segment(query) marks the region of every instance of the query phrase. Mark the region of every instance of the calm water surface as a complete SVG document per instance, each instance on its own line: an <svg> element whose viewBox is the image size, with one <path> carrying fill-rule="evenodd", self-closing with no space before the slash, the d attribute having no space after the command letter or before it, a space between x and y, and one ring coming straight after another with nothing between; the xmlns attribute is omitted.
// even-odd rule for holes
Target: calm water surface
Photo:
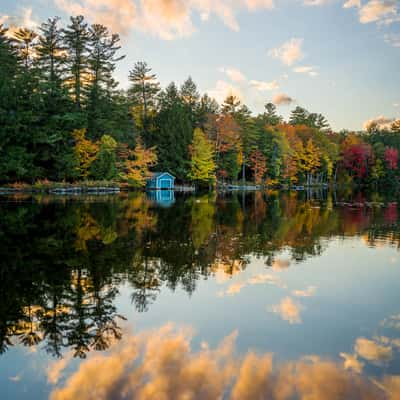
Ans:
<svg viewBox="0 0 400 400"><path fill-rule="evenodd" d="M100 400L105 399L187 400L199 399L400 399L400 203L394 198L376 194L348 194L320 193L308 197L304 194L267 192L248 195L206 195L174 197L167 193L127 194L111 197L86 197L66 198L21 196L0 198L0 399Z"/></svg>

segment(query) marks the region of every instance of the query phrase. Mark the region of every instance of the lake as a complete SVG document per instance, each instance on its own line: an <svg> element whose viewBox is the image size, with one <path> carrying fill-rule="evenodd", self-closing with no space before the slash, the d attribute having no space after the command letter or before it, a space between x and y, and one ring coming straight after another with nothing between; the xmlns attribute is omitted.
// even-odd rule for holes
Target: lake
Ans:
<svg viewBox="0 0 400 400"><path fill-rule="evenodd" d="M388 193L332 192L296 193L268 191L255 193L179 195L168 192L128 193L112 196L63 197L18 195L0 198L0 399L97 399L189 400L197 399L400 399L400 203Z"/></svg>

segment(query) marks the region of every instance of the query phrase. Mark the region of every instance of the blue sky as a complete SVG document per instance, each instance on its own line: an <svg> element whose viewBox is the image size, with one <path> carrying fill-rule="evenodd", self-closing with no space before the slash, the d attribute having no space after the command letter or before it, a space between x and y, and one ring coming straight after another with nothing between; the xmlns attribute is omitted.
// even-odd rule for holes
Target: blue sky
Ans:
<svg viewBox="0 0 400 400"><path fill-rule="evenodd" d="M255 112L260 112L267 101L274 101L284 117L297 105L325 114L334 129L361 129L366 121L377 118L383 122L400 117L400 2L396 0L141 0L1 0L0 21L7 25L20 24L31 27L48 17L58 15L66 22L69 15L84 14L89 22L103 23L122 36L123 53L127 57L118 66L117 77L122 86L126 88L128 72L136 61L145 60L150 64L163 86L173 80L179 84L188 76L192 76L202 92L206 91L220 101L230 93L236 94Z"/></svg>

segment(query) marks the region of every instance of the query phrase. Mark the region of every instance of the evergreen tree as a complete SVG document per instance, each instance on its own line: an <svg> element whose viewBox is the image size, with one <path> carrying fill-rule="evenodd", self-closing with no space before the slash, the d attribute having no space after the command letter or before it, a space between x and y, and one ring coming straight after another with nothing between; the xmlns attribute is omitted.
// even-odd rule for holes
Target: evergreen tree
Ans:
<svg viewBox="0 0 400 400"><path fill-rule="evenodd" d="M66 52L63 40L62 29L58 26L59 18L50 18L39 27L40 33L38 40L38 44L35 49L37 54L36 63L39 69L40 89L42 100L42 109L44 124L41 130L40 140L37 144L35 163L45 171L45 176L53 180L59 180L75 174L67 159L72 160L70 133L74 127L67 115L73 111L73 105L67 90L63 84L65 69Z"/></svg>
<svg viewBox="0 0 400 400"><path fill-rule="evenodd" d="M149 120L150 112L155 109L156 103L156 97L160 90L159 83L155 74L153 74L151 69L146 62L141 61L134 64L134 68L129 73L129 79L131 83L131 86L129 90L129 94L135 106L139 106L141 113L141 125L143 129L144 139L146 142L149 129Z"/></svg>
<svg viewBox="0 0 400 400"><path fill-rule="evenodd" d="M316 128L323 132L326 132L330 130L330 126L328 120L321 114L317 114L315 125Z"/></svg>
<svg viewBox="0 0 400 400"><path fill-rule="evenodd" d="M270 125L274 126L279 124L283 122L283 118L277 114L276 107L273 103L268 103L264 105L265 111L263 115L263 120L266 125Z"/></svg>
<svg viewBox="0 0 400 400"><path fill-rule="evenodd" d="M241 101L235 96L233 95L229 95L224 101L222 105L222 113L226 114L230 114L234 117L236 113L241 105Z"/></svg>
<svg viewBox="0 0 400 400"><path fill-rule="evenodd" d="M50 92L58 90L61 85L62 80L65 69L66 50L63 42L62 31L58 26L59 18L55 17L56 18L50 18L39 27L40 33L36 50L38 59L37 61L42 72L42 76L46 81L48 83Z"/></svg>
<svg viewBox="0 0 400 400"><path fill-rule="evenodd" d="M258 132L256 128L255 119L251 116L251 112L246 105L242 105L235 115L235 119L238 124L240 128L241 141L242 163L242 182L244 183L246 180L246 167L250 167L249 160L250 154L256 149L257 145L257 136Z"/></svg>
<svg viewBox="0 0 400 400"><path fill-rule="evenodd" d="M190 165L188 147L192 140L193 133L190 115L187 108L178 95L178 91L175 84L171 83L167 88L160 96L160 110L156 122L157 129L155 139L152 143L157 149L160 170L167 171L178 177L179 179L183 179L187 176Z"/></svg>
<svg viewBox="0 0 400 400"><path fill-rule="evenodd" d="M190 107L193 112L195 112L200 98L200 95L197 89L196 85L190 76L189 76L187 80L183 83L180 89L180 95L184 103L188 105Z"/></svg>
<svg viewBox="0 0 400 400"><path fill-rule="evenodd" d="M17 111L17 77L19 70L19 60L17 52L8 34L8 30L0 24L0 180L3 181L19 179L25 174L25 151L23 146L15 140L16 138L18 118Z"/></svg>
<svg viewBox="0 0 400 400"><path fill-rule="evenodd" d="M15 31L14 36L20 54L20 58L21 58L26 69L33 65L32 64L35 52L34 47L37 42L37 37L38 37L37 33L30 29L24 28L20 28Z"/></svg>
<svg viewBox="0 0 400 400"><path fill-rule="evenodd" d="M194 129L198 124L198 112L200 96L196 85L190 76L189 76L187 80L183 83L180 89L180 96L184 104L187 106L191 116L192 126Z"/></svg>
<svg viewBox="0 0 400 400"><path fill-rule="evenodd" d="M307 125L309 121L309 112L303 108L299 106L297 106L291 113L289 120L289 124L294 125Z"/></svg>
<svg viewBox="0 0 400 400"><path fill-rule="evenodd" d="M70 17L70 23L64 31L64 37L67 53L66 61L67 69L66 79L65 81L73 97L75 106L78 111L80 111L85 100L86 96L86 89L89 84L88 58L89 54L89 41L90 37L87 23L84 20L83 16Z"/></svg>
<svg viewBox="0 0 400 400"><path fill-rule="evenodd" d="M96 139L106 132L107 126L107 121L111 119L110 110L111 96L116 84L112 77L117 62L123 59L125 56L116 57L116 53L120 48L119 43L120 39L118 34L110 34L108 30L105 26L98 24L94 24L89 29L89 40L88 71L90 75L90 82L87 111L88 117L88 136Z"/></svg>
<svg viewBox="0 0 400 400"><path fill-rule="evenodd" d="M198 112L198 124L201 129L204 130L210 116L214 115L214 116L218 113L219 109L219 106L217 102L206 94L205 94L201 97Z"/></svg>
<svg viewBox="0 0 400 400"><path fill-rule="evenodd" d="M8 141L9 146L6 152L9 159L6 169L6 176L12 177L11 180L22 179L29 181L33 181L36 177L44 177L45 171L35 163L34 159L38 153L38 149L44 136L43 127L47 122L43 116L42 95L40 88L40 78L39 71L34 62L38 40L37 34L30 29L20 28L15 31L13 35L14 39L13 43L16 49L19 61L14 72L12 80L13 84L10 102L12 115L11 125L2 127L7 131L5 145Z"/></svg>

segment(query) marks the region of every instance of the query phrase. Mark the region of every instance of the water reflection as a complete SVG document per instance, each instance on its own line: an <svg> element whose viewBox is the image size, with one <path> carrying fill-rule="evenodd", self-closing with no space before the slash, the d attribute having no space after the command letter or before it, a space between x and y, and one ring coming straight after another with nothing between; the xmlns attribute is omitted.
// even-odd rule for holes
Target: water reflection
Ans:
<svg viewBox="0 0 400 400"><path fill-rule="evenodd" d="M392 201L385 202L375 194L373 198L364 199L359 195L338 200L333 194L324 193L321 199L299 199L297 193L279 194L274 192L262 193L246 196L217 196L213 194L176 198L173 207L159 207L157 202L143 194L127 194L106 199L86 198L82 201L71 199L54 200L48 197L27 198L23 197L1 202L0 241L1 264L0 271L0 290L2 297L0 304L0 352L4 352L16 343L29 347L41 345L52 355L60 357L64 350L72 351L72 356L84 358L90 350L104 350L122 337L120 325L124 317L117 312L115 300L122 284L129 284L132 302L137 312L147 311L164 286L172 290L181 287L189 294L193 293L199 280L212 276L221 281L246 269L251 257L261 257L272 271L285 270L309 257L320 255L326 247L329 238L362 237L371 247L384 243L398 248L400 244L400 229L398 223L398 204ZM289 294L268 310L291 324L300 324L303 306L295 298L312 296L318 288L305 287ZM246 281L233 284L217 293L221 297L235 295L246 287L262 283L282 287L286 285L269 272L252 276ZM284 259L277 256L284 248L289 255ZM349 355L346 362L355 363Z"/></svg>
<svg viewBox="0 0 400 400"><path fill-rule="evenodd" d="M50 399L55 400L84 399L135 399L139 400L162 399L223 399L241 400L266 399L270 400L313 399L340 400L345 399L398 399L400 395L400 375L384 375L378 378L360 375L364 366L369 362L387 362L391 358L394 341L386 338L387 344L379 344L374 340L359 337L355 344L356 355L341 353L342 360L331 360L311 355L294 361L280 362L274 359L273 353L258 353L251 350L244 355L238 355L235 344L238 334L237 330L225 338L213 349L204 341L197 350L193 349L193 329L168 324L158 329L137 334L127 333L122 341L106 354L92 356L82 363L73 374L53 389ZM57 384L67 364L63 360L53 363L49 369L49 379L52 383ZM96 389L92 386L96 381Z"/></svg>
<svg viewBox="0 0 400 400"><path fill-rule="evenodd" d="M169 207L173 205L175 201L175 192L172 190L153 190L151 191L147 191L148 196L153 202L159 206L164 207Z"/></svg>

